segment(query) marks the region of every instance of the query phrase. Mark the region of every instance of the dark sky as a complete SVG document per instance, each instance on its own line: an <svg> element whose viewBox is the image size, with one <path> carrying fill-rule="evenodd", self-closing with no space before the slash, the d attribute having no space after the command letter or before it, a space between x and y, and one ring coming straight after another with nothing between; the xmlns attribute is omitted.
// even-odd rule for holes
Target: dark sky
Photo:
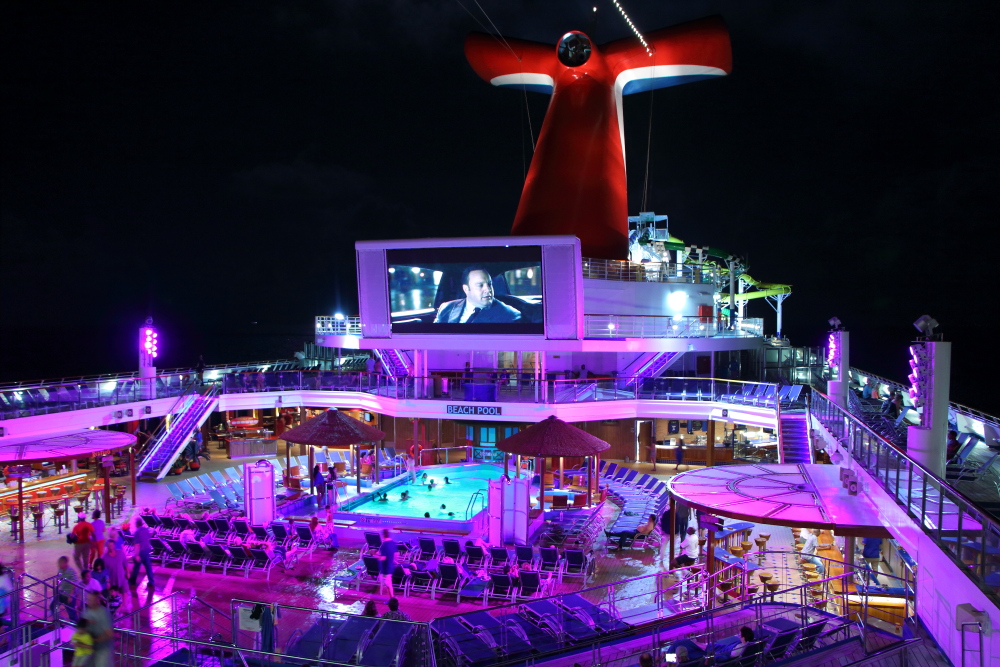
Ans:
<svg viewBox="0 0 1000 667"><path fill-rule="evenodd" d="M523 94L493 88L478 78L463 59L463 37L480 26L457 2L339 1L322 3L3 3L0 7L0 120L2 127L0 374L4 379L131 369L133 328L150 313L165 329L165 366L188 364L203 350L213 363L251 355L287 356L309 335L313 315L355 311L353 243L361 239L508 233L531 151ZM670 215L672 233L689 242L747 254L754 278L795 285L786 307L786 331L797 345L820 344L827 319L836 314L850 327L856 364L903 379L911 322L926 311L955 344L955 397L984 408L997 399L978 379L996 366L986 342L995 337L993 230L998 209L998 23L994 2L701 2L624 0L640 31L720 13L730 28L735 69L729 78L657 91L653 113L649 208ZM504 34L553 43L568 29L583 29L600 42L627 36L627 27L607 0L584 2L479 1ZM640 209L650 95L626 97L625 111L631 211ZM529 93L531 127L537 137L548 97ZM474 1L462 2L484 22ZM758 301L750 314L770 312Z"/></svg>

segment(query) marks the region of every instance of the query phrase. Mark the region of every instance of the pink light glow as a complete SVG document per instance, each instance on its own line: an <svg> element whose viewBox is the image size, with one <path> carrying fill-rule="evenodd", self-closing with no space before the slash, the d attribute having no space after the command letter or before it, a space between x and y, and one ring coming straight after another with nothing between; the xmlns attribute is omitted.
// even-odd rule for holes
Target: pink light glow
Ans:
<svg viewBox="0 0 1000 667"><path fill-rule="evenodd" d="M145 331L146 335L150 335L152 334L152 330L150 329L148 329Z"/></svg>

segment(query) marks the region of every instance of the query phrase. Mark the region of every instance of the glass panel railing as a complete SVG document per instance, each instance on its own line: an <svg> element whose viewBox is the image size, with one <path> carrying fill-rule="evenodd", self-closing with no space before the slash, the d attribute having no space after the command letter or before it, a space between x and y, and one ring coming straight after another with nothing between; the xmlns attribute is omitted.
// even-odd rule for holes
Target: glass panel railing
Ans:
<svg viewBox="0 0 1000 667"><path fill-rule="evenodd" d="M920 465L820 392L812 391L811 412L830 433L849 448L852 458L876 480L953 561L964 572L996 603L1000 606L1000 522L965 494Z"/></svg>

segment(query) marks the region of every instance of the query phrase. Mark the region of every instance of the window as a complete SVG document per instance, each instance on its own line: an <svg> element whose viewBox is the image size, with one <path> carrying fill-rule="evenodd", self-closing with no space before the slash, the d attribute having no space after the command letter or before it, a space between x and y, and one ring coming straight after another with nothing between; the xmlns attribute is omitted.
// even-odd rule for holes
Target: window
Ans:
<svg viewBox="0 0 1000 667"><path fill-rule="evenodd" d="M485 445L495 445L496 441L496 427L480 427L480 444Z"/></svg>

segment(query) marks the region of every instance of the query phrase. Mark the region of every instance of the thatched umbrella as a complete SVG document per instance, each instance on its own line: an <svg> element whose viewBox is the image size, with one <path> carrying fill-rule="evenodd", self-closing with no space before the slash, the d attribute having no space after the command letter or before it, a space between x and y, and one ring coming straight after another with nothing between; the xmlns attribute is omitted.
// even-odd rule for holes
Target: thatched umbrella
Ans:
<svg viewBox="0 0 1000 667"><path fill-rule="evenodd" d="M339 447L369 441L377 442L385 437L385 433L345 414L335 408L331 408L320 415L284 432L281 437L287 442L322 447ZM360 466L356 461L355 472L360 493Z"/></svg>
<svg viewBox="0 0 1000 667"><path fill-rule="evenodd" d="M540 472L539 501L541 509L544 510L544 487L545 459L550 456L561 457L569 456L578 457L591 457L610 448L610 444L580 429L557 418L553 415L546 419L497 443L497 448L507 453L540 458ZM588 500L591 486L588 467Z"/></svg>

